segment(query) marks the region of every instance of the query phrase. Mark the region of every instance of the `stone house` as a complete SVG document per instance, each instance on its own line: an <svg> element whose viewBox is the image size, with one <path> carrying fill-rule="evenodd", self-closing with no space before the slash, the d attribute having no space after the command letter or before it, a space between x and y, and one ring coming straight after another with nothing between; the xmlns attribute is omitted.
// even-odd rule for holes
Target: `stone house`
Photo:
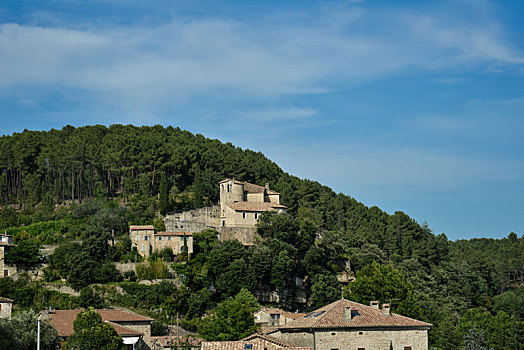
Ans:
<svg viewBox="0 0 524 350"><path fill-rule="evenodd" d="M395 350L428 350L428 331L432 325L428 323L391 313L389 304L384 304L380 310L378 302L373 302L368 306L347 300L342 299L309 313L302 317L281 326L267 334L296 346L310 347L314 350L371 350L380 349L389 350L391 345Z"/></svg>
<svg viewBox="0 0 524 350"><path fill-rule="evenodd" d="M152 350L174 349L193 350L200 350L203 339L189 335L183 336L172 336L169 335L165 336L155 336L151 337L152 343Z"/></svg>
<svg viewBox="0 0 524 350"><path fill-rule="evenodd" d="M286 211L287 207L280 204L280 193L269 189L269 184L266 183L265 187L246 182L242 182L232 179L226 179L219 182L220 192L220 227L233 227L254 228L261 213L268 211L282 213Z"/></svg>
<svg viewBox="0 0 524 350"><path fill-rule="evenodd" d="M218 183L220 194L220 201L218 205L167 215L164 220L167 230L174 232L184 231L199 232L205 229L214 229L219 231L221 241L236 239L247 245L256 243L255 234L256 223L263 212L268 211L279 213L285 213L288 208L280 203L280 193L270 189L268 184L261 186L232 179L224 179Z"/></svg>
<svg viewBox="0 0 524 350"><path fill-rule="evenodd" d="M218 341L202 342L201 350L287 350L312 350L308 347L298 347L281 340L268 335L254 334L238 341Z"/></svg>
<svg viewBox="0 0 524 350"><path fill-rule="evenodd" d="M4 297L0 297L0 319L4 319L9 320L11 319L12 307L13 300Z"/></svg>
<svg viewBox="0 0 524 350"><path fill-rule="evenodd" d="M293 321L305 315L305 313L295 313L289 312L276 308L269 308L263 307L254 314L255 320L255 324L264 327L268 327L281 326Z"/></svg>
<svg viewBox="0 0 524 350"><path fill-rule="evenodd" d="M7 277L10 275L8 266L4 263L5 256L10 247L13 246L13 237L10 235L4 234L0 234L0 277Z"/></svg>
<svg viewBox="0 0 524 350"><path fill-rule="evenodd" d="M103 310L95 310L100 314L102 321L112 326L122 338L127 349L146 350L151 349L152 344L151 335L151 324L153 319L148 317L142 316L133 312L114 309L105 309ZM60 337L65 339L74 333L73 324L78 314L84 310L54 310L50 311L42 311L40 314L49 321L52 326L58 331Z"/></svg>
<svg viewBox="0 0 524 350"><path fill-rule="evenodd" d="M156 232L152 225L146 225L138 226L130 226L130 236L132 243L132 247L136 247L140 255L146 258L154 252L163 250L165 248L170 248L176 256L183 251L185 245L187 244L188 254L192 254L193 250L193 238L192 233L186 232Z"/></svg>

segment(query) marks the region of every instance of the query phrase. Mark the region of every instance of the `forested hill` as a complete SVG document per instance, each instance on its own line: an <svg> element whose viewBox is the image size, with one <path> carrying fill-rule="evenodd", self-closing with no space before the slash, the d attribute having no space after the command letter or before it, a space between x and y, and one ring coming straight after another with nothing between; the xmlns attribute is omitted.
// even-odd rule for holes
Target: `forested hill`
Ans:
<svg viewBox="0 0 524 350"><path fill-rule="evenodd" d="M302 207L314 209L318 224L324 229L346 232L352 245L358 246L366 242L375 244L389 255L398 254L405 259L418 254L438 263L441 253L437 245L445 243L446 237L435 238L429 231L401 212L390 215L376 207L368 208L349 196L336 193L331 189L316 182L297 178L286 173L261 153L243 149L172 127L142 127L115 125L108 127L98 125L76 128L71 126L45 132L31 131L4 136L0 140L0 200L2 205L9 205L17 209L33 209L41 202L47 205L81 202L87 198L109 198L118 197L130 204L159 196L162 177L166 178L168 195L172 200L160 204L163 212L192 208L218 201L219 194L217 182L227 177L263 185L268 181L273 188L281 193L284 204L288 206L291 214L297 214Z"/></svg>
<svg viewBox="0 0 524 350"><path fill-rule="evenodd" d="M158 214L204 206L218 201L219 195L217 183L226 177L263 185L267 183L282 194L282 202L289 207L289 213L282 215L262 215L258 229L265 242L247 249L236 242L217 243L213 233L195 234L195 255L185 264L173 264L184 278L184 287L174 292L167 288L165 298L153 298L155 304L147 304L148 298L137 297L149 287L127 285L126 292L137 295L136 301L125 299L134 307L148 310L164 308L185 315L185 320L198 320L208 309L247 288L252 293L295 288L295 276L303 280L308 302L295 308L310 309L324 305L340 297L340 286L336 276L350 267L357 277L356 282L344 285L346 296L365 304L371 300L391 303L394 311L435 324L430 333L430 343L443 349L459 348L469 330L479 326L495 349L518 349L523 332L524 302L523 286L524 256L524 238L512 233L502 240L484 239L450 242L444 234L434 235L427 225L420 225L402 211L390 215L376 207L369 208L347 195L339 194L315 181L300 179L286 173L261 153L243 149L172 127L142 127L115 125L108 127L97 125L77 128L71 126L45 132L27 131L0 138L0 228L14 235L20 249L43 243L55 243L82 238L82 249L75 243L59 247L51 257L46 277L52 280L62 278L77 289L92 283L116 281L120 278L113 268L86 274L85 270L98 263L80 264L96 257L108 267L115 261L127 261L131 253L130 245L107 248L107 237L113 231L125 241L129 223L163 225L157 220ZM16 299L16 287L0 279L0 294ZM42 300L36 295L27 302L28 307ZM66 259L78 261L78 267Z"/></svg>

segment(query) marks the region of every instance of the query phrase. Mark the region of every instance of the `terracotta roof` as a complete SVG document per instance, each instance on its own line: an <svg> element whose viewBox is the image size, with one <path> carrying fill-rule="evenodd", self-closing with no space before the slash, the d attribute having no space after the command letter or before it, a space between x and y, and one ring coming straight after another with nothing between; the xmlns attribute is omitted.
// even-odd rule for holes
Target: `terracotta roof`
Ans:
<svg viewBox="0 0 524 350"><path fill-rule="evenodd" d="M139 336L144 334L136 331L120 325L116 323L109 321L105 321L106 323L110 325L117 331L118 335L123 336Z"/></svg>
<svg viewBox="0 0 524 350"><path fill-rule="evenodd" d="M264 193L266 189L265 187L253 184L246 182L244 182L244 191L248 192L249 193Z"/></svg>
<svg viewBox="0 0 524 350"><path fill-rule="evenodd" d="M192 233L188 232L157 232L156 231L155 236L184 236L184 235L188 236L192 236Z"/></svg>
<svg viewBox="0 0 524 350"><path fill-rule="evenodd" d="M132 225L131 227L130 225L130 230L154 230L154 226L152 225Z"/></svg>
<svg viewBox="0 0 524 350"><path fill-rule="evenodd" d="M264 334L253 334L251 335L246 337L240 340L246 342L247 342L251 340L258 339L262 339L272 343L283 347L287 347L294 348L295 346L280 339Z"/></svg>
<svg viewBox="0 0 524 350"><path fill-rule="evenodd" d="M203 339L198 337L188 336L151 336L151 342L159 344L164 347L168 347L172 345L185 345L198 346L202 343Z"/></svg>
<svg viewBox="0 0 524 350"><path fill-rule="evenodd" d="M74 333L73 323L79 313L85 310L77 309L75 310L55 310L47 314L51 324L58 332L60 336L68 336ZM100 314L103 321L113 325L114 322L122 322L145 321L152 321L153 319L136 314L128 311L118 310L95 310ZM126 330L120 330L128 333L133 331L126 328ZM119 330L120 329L115 328L118 334ZM126 327L118 326L122 329ZM123 336L128 334L119 334ZM143 333L136 333L138 335Z"/></svg>
<svg viewBox="0 0 524 350"><path fill-rule="evenodd" d="M300 318L279 327L279 329L324 328L383 327L431 327L432 324L410 318L396 314L384 315L382 310L344 299L342 299L314 311ZM343 313L345 307L351 307L353 317L349 320L344 320Z"/></svg>
<svg viewBox="0 0 524 350"><path fill-rule="evenodd" d="M261 309L260 308L259 312L262 311L267 313L268 314L279 314L292 319L297 319L307 314L303 313L295 313L286 311L276 308L267 308L265 307Z"/></svg>
<svg viewBox="0 0 524 350"><path fill-rule="evenodd" d="M274 203L266 202L238 202L232 203L227 205L233 210L240 211L261 212L266 211L274 211L277 209L287 209L287 207L283 205Z"/></svg>
<svg viewBox="0 0 524 350"><path fill-rule="evenodd" d="M244 350L246 344L252 344L252 350L279 349L280 348L298 350L310 350L310 348L300 347L295 347L274 338L266 335L259 335L257 334L244 339L246 340L234 341L224 341L202 342L201 350ZM275 346L269 347L267 346L267 341L268 342Z"/></svg>
<svg viewBox="0 0 524 350"><path fill-rule="evenodd" d="M8 299L10 298L0 297L0 302L5 303L11 303L14 301L10 299Z"/></svg>

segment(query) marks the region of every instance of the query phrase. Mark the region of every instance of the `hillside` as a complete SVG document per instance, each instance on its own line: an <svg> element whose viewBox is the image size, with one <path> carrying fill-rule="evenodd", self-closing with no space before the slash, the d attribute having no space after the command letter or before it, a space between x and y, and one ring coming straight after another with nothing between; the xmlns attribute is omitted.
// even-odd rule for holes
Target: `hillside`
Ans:
<svg viewBox="0 0 524 350"><path fill-rule="evenodd" d="M112 231L125 242L128 224L161 224L157 215L204 206L218 201L218 180L233 178L261 185L268 183L282 195L282 202L290 208L287 215L263 215L257 232L266 239L258 246L246 248L235 242L218 243L213 233L207 232L195 236L195 254L189 262L172 264L178 276L184 276L183 287L122 284L127 296L119 297L99 290L99 294L108 302L145 310L160 308L185 315L184 322L191 327L198 327L197 319L210 309L246 288L256 295L266 292L296 289L296 277L303 281L307 305L288 300L279 302L281 307L310 310L339 298L342 286L347 297L366 304L373 299L391 303L394 311L435 324L429 335L431 344L444 348L458 348L462 343L462 336L475 324L483 328L491 345L497 349L517 349L523 330L523 308L524 238L512 233L502 240L482 239L452 242L443 234L434 235L428 225L421 225L400 211L391 215L376 207L369 208L348 195L339 194L315 181L300 179L284 172L263 154L240 148L172 127L98 126L70 127L46 132L27 131L0 138L0 228L13 235L19 245L23 241L49 244L82 239L84 243L63 243L52 256L49 273L67 279L69 284L78 289L92 283L104 283L121 279L111 265L113 261L128 261L134 256L126 244L108 248L107 240ZM77 263L87 267L90 260L108 262L88 277L68 266ZM0 296L15 298L18 289L32 287L3 280L0 284ZM336 276L349 268L358 276L354 283L339 283ZM35 307L27 294L19 307ZM58 307L70 307L75 301L57 301ZM34 301L42 296L34 291Z"/></svg>

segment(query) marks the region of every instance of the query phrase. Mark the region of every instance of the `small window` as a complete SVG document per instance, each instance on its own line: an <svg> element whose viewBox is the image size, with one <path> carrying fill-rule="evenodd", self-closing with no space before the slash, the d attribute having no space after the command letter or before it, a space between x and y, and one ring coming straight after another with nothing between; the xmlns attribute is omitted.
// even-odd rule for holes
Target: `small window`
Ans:
<svg viewBox="0 0 524 350"><path fill-rule="evenodd" d="M144 236L144 241L147 241L148 240L148 236L146 236L148 235Z"/></svg>
<svg viewBox="0 0 524 350"><path fill-rule="evenodd" d="M145 250L145 244L142 244L142 248L141 246L142 249L140 250L144 252Z"/></svg>
<svg viewBox="0 0 524 350"><path fill-rule="evenodd" d="M412 347L410 346L406 346L405 345L404 350L412 350Z"/></svg>
<svg viewBox="0 0 524 350"><path fill-rule="evenodd" d="M367 350L364 348L359 348L356 350Z"/></svg>
<svg viewBox="0 0 524 350"><path fill-rule="evenodd" d="M336 332L332 332L331 335L332 336L336 336Z"/></svg>
<svg viewBox="0 0 524 350"><path fill-rule="evenodd" d="M167 239L168 241L172 239L172 237L168 237Z"/></svg>
<svg viewBox="0 0 524 350"><path fill-rule="evenodd" d="M357 334L362 335L363 335L363 332L360 332Z"/></svg>
<svg viewBox="0 0 524 350"><path fill-rule="evenodd" d="M243 217L245 220L246 216L246 213L243 213Z"/></svg>
<svg viewBox="0 0 524 350"><path fill-rule="evenodd" d="M140 236L138 234L136 237L136 241L139 241L140 240Z"/></svg>
<svg viewBox="0 0 524 350"><path fill-rule="evenodd" d="M158 237L158 240L161 241L162 239L162 237Z"/></svg>
<svg viewBox="0 0 524 350"><path fill-rule="evenodd" d="M255 219L258 219L258 213L253 214L255 215Z"/></svg>
<svg viewBox="0 0 524 350"><path fill-rule="evenodd" d="M2 307L1 303L0 306L0 312L2 308Z"/></svg>
<svg viewBox="0 0 524 350"><path fill-rule="evenodd" d="M181 236L180 239L182 242L184 240L184 236Z"/></svg>

